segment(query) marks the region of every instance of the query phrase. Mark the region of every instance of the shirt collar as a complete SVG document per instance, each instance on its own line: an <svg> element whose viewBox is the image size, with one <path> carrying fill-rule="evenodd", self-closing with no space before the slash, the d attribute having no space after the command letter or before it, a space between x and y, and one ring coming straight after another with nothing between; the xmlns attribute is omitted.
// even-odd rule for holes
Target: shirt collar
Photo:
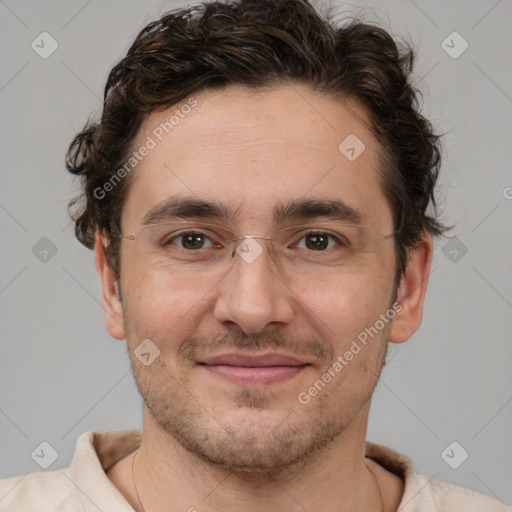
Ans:
<svg viewBox="0 0 512 512"><path fill-rule="evenodd" d="M78 438L75 453L70 466L70 477L78 489L79 498L85 512L98 512L98 510L114 510L118 512L133 512L133 509L107 476L106 471L121 459L139 447L142 439L142 433L138 429L125 431L85 432ZM404 492L398 512L427 512L426 502L428 493L423 493L418 480L418 476L411 460L406 456L387 447L366 441L366 457L373 459L382 466L400 477L405 481Z"/></svg>
<svg viewBox="0 0 512 512"><path fill-rule="evenodd" d="M140 446L142 437L141 431L131 430L129 431L85 432L78 438L74 455L70 465L70 477L78 489L78 494L80 502L86 512L110 511L121 512L133 512L133 509L123 496L106 475L106 471L118 461Z"/></svg>

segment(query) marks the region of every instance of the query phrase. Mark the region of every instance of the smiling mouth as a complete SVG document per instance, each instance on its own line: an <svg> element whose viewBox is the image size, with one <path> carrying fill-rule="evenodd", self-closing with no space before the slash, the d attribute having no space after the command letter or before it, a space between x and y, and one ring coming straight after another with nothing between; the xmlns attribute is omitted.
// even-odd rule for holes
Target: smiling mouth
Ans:
<svg viewBox="0 0 512 512"><path fill-rule="evenodd" d="M259 385L267 385L285 381L303 372L307 367L311 366L309 363L288 355L275 353L259 355L252 355L236 353L230 353L207 357L204 361L199 363L203 368L217 376L233 383L240 385L254 384Z"/></svg>

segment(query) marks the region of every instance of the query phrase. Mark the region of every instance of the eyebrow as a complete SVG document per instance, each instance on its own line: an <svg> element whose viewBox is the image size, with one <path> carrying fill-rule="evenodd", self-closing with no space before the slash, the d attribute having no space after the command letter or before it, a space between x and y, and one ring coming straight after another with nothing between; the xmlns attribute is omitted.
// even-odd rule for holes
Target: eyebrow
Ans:
<svg viewBox="0 0 512 512"><path fill-rule="evenodd" d="M142 222L143 226L177 218L188 219L214 219L228 223L234 219L236 212L216 201L208 201L188 196L171 196L155 206L145 213ZM278 225L288 220L307 220L320 217L324 217L328 219L342 221L357 225L361 224L362 214L339 199L307 198L301 198L275 205L272 212L273 222Z"/></svg>

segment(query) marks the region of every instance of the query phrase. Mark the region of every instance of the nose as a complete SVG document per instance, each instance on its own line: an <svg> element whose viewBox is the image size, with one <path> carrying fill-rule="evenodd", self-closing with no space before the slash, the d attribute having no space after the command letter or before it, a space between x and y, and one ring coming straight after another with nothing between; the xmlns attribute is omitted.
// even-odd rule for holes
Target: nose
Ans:
<svg viewBox="0 0 512 512"><path fill-rule="evenodd" d="M230 270L221 281L217 289L217 296L214 309L214 317L221 324L232 327L235 325L249 335L264 331L268 325L289 323L293 316L293 294L274 261L269 241L251 238L241 243L234 254L234 260Z"/></svg>

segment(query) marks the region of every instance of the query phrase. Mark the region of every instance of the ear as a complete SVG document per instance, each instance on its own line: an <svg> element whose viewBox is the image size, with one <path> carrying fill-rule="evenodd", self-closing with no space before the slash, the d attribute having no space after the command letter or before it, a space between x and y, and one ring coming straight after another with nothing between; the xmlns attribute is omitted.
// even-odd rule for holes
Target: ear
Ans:
<svg viewBox="0 0 512 512"><path fill-rule="evenodd" d="M397 312L392 323L388 338L391 343L402 343L408 340L419 327L421 323L425 298L433 253L432 237L424 231L422 240L416 247L409 249L407 266L399 287L396 301L399 305L396 309Z"/></svg>
<svg viewBox="0 0 512 512"><path fill-rule="evenodd" d="M102 302L107 330L113 338L120 340L126 339L126 334L124 326L123 310L118 283L115 279L114 273L108 264L105 248L109 245L106 237L97 231L95 237L95 262L102 289Z"/></svg>

